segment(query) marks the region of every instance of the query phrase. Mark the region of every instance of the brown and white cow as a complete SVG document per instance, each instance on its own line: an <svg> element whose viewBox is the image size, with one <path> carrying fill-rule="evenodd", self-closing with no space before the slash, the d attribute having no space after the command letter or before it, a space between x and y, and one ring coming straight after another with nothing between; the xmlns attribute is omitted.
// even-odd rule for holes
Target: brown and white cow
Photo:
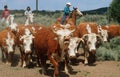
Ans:
<svg viewBox="0 0 120 77"><path fill-rule="evenodd" d="M11 65L13 61L14 53L15 52L15 43L16 43L16 39L13 33L10 30L4 29L3 31L0 32L0 46L3 54L3 57L2 58L4 58L4 53L6 57L6 64L8 64L11 61ZM9 55L11 56L9 57ZM10 58L11 57L11 58Z"/></svg>
<svg viewBox="0 0 120 77"><path fill-rule="evenodd" d="M20 37L20 41L24 42L23 43L23 46L21 43L21 45L23 49L23 51L21 51L21 55L22 67L25 67L26 65L26 61L28 57L32 52L31 47L32 49L33 40L34 36L31 34L30 30L26 28L25 30L25 34L24 35ZM28 61L29 61L29 60L28 59Z"/></svg>
<svg viewBox="0 0 120 77"><path fill-rule="evenodd" d="M95 23L89 23L85 22L87 23L80 23L80 25L78 27L76 32L77 32L78 37L82 38L84 41L82 44L84 51L84 55L85 59L84 63L86 64L90 64L95 62L95 56L96 50L96 46L98 43L98 41L102 40L101 36L99 34L98 36L97 24Z"/></svg>
<svg viewBox="0 0 120 77"><path fill-rule="evenodd" d="M99 24L98 28L98 32L101 37L102 37L104 42L107 42L108 40L108 31L103 29L102 28Z"/></svg>
<svg viewBox="0 0 120 77"><path fill-rule="evenodd" d="M115 24L111 24L107 26L102 26L102 30L103 29L108 31L108 40L110 40L110 39L115 37L120 36L120 29L119 31L120 27L120 26Z"/></svg>
<svg viewBox="0 0 120 77"><path fill-rule="evenodd" d="M55 28L54 30L49 28L42 28L41 30L37 30L36 35L35 33L34 46L35 50L38 57L38 62L42 62L41 63L43 69L43 73L45 73L45 70L46 60L45 56L47 56L50 61L54 66L54 73L55 77L58 77L59 72L58 70L58 66L59 66L58 62L64 60L67 52L68 48L69 41L71 34L74 30L62 29L56 30ZM68 72L68 70L65 71ZM66 70L66 67L65 68Z"/></svg>

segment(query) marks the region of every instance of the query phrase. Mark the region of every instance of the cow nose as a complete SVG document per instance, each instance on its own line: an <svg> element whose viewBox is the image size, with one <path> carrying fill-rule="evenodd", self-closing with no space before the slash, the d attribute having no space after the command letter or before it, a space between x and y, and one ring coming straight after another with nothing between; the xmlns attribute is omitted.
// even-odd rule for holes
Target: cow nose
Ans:
<svg viewBox="0 0 120 77"><path fill-rule="evenodd" d="M107 39L106 41L103 42L106 43L107 43Z"/></svg>
<svg viewBox="0 0 120 77"><path fill-rule="evenodd" d="M73 60L77 58L76 56L69 56L70 60Z"/></svg>
<svg viewBox="0 0 120 77"><path fill-rule="evenodd" d="M91 50L91 53L94 54L97 52L95 50Z"/></svg>

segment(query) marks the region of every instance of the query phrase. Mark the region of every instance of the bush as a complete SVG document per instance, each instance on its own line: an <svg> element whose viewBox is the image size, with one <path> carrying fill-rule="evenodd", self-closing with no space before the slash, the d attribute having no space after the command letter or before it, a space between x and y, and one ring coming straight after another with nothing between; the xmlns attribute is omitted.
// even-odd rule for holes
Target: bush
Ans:
<svg viewBox="0 0 120 77"><path fill-rule="evenodd" d="M119 61L120 59L120 40L119 42L120 38L120 37L116 37L116 38L111 39L109 43L104 43L97 49L96 54L97 60L112 60Z"/></svg>

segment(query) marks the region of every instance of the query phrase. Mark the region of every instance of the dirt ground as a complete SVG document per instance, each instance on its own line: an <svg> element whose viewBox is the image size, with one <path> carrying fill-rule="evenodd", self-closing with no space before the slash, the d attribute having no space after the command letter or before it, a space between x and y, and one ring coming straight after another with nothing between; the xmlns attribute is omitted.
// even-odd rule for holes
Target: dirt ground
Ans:
<svg viewBox="0 0 120 77"><path fill-rule="evenodd" d="M80 61L78 65L72 65L73 72L72 70L72 72L69 76L72 77L120 77L120 62L116 61L96 61L98 62L94 63L94 65L90 66L86 65L86 66L81 62ZM5 63L0 60L0 77L52 77L53 73L53 69L51 64L48 62L49 67L47 71L47 75L42 75L41 72L41 68L39 67L28 68L24 68L20 67L19 53L18 53L13 57L16 57L14 63L13 67L9 66L11 65L6 65ZM60 77L68 77L68 74L67 76L64 71L61 71L60 73Z"/></svg>

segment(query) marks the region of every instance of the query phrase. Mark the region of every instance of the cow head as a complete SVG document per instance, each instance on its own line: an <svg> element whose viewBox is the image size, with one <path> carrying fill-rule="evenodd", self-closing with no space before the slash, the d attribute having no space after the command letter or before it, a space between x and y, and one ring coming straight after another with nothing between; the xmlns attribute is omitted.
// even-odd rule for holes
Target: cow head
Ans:
<svg viewBox="0 0 120 77"><path fill-rule="evenodd" d="M66 43L69 42L70 38L72 35L72 34L75 30L61 29L63 28L60 29L56 31L53 32L58 35L58 38L60 42L59 43L62 42L62 43Z"/></svg>
<svg viewBox="0 0 120 77"><path fill-rule="evenodd" d="M31 51L31 47L33 40L34 37L31 33L29 29L25 29L25 34L19 39L22 40L23 40L24 52L26 53L30 53Z"/></svg>
<svg viewBox="0 0 120 77"><path fill-rule="evenodd" d="M7 37L5 41L6 41L7 49L8 53L11 52L15 51L13 49L14 41L14 37L13 39L8 31Z"/></svg>
<svg viewBox="0 0 120 77"><path fill-rule="evenodd" d="M103 39L104 43L105 42L109 41L107 40L108 38L108 31L107 30L103 30L100 25L98 28L98 32Z"/></svg>
<svg viewBox="0 0 120 77"><path fill-rule="evenodd" d="M94 54L95 54L97 42L98 39L101 39L102 41L102 37L101 36L94 33L89 33L91 34L86 34L82 37L84 41L84 44L87 49Z"/></svg>
<svg viewBox="0 0 120 77"><path fill-rule="evenodd" d="M68 52L70 58L76 58L76 54L78 53L78 46L80 42L80 41L84 41L80 38L76 37L72 37L71 39L70 37L70 42L68 48L69 49Z"/></svg>

